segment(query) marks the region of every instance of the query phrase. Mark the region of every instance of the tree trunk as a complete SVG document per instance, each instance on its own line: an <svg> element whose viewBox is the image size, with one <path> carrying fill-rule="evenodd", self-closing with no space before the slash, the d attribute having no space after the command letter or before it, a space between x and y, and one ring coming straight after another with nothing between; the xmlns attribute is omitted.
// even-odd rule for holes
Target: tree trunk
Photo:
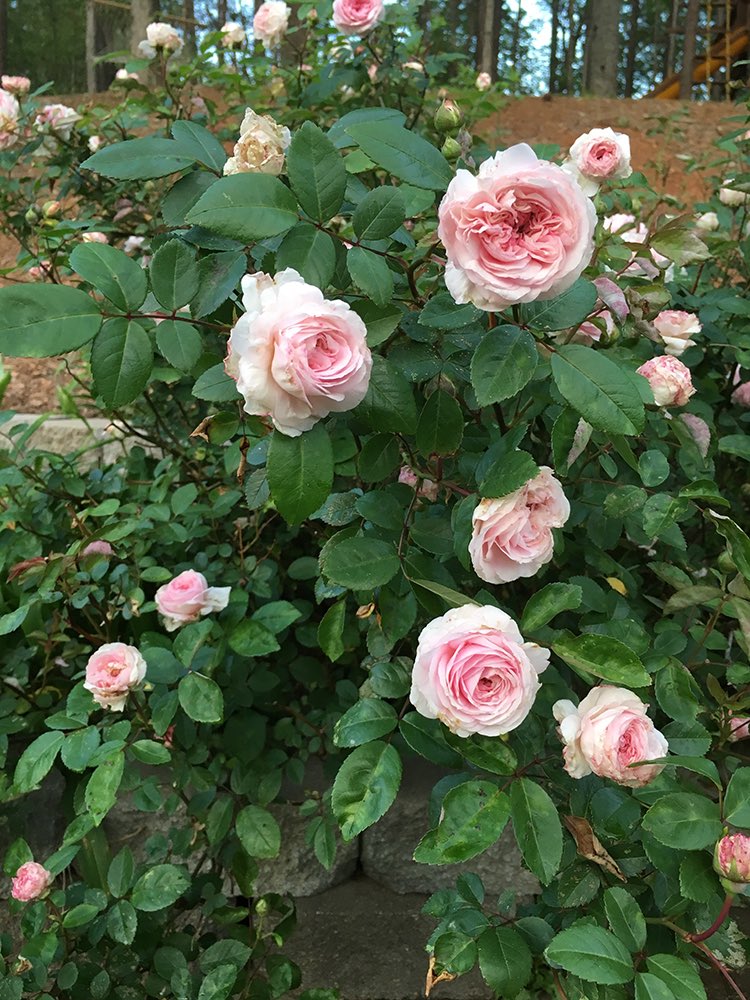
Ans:
<svg viewBox="0 0 750 1000"><path fill-rule="evenodd" d="M141 56L138 47L140 42L146 38L146 29L148 25L152 20L153 8L153 4L152 0L131 0L131 18L130 47L132 55Z"/></svg>
<svg viewBox="0 0 750 1000"><path fill-rule="evenodd" d="M495 49L495 36L499 26L497 22L495 0L480 0L478 17L477 32L476 67L479 72L488 72L494 82L497 75L497 61L493 64L493 53Z"/></svg>
<svg viewBox="0 0 750 1000"><path fill-rule="evenodd" d="M183 0L182 9L184 19L185 17L184 28L185 51L188 56L194 56L196 49L195 10L194 5L194 0Z"/></svg>
<svg viewBox="0 0 750 1000"><path fill-rule="evenodd" d="M684 21L684 39L682 65L680 75L680 86L679 97L683 100L690 100L692 93L693 78L700 7L700 0L688 0L687 10Z"/></svg>
<svg viewBox="0 0 750 1000"><path fill-rule="evenodd" d="M10 68L8 61L8 5L7 0L0 0L0 73L7 73Z"/></svg>
<svg viewBox="0 0 750 1000"><path fill-rule="evenodd" d="M217 23L216 27L219 28L225 24L227 20L228 5L227 0L218 0L217 7ZM219 64L223 65L225 61L225 51L223 46L218 46L217 56Z"/></svg>
<svg viewBox="0 0 750 1000"><path fill-rule="evenodd" d="M85 17L85 54L86 76L86 89L89 94L97 91L95 58L96 54L96 10L94 0L86 0Z"/></svg>
<svg viewBox="0 0 750 1000"><path fill-rule="evenodd" d="M523 16L523 0L518 0L518 5L513 27L510 62L513 68L517 70L517 66L519 59L519 54L521 23ZM499 41L499 32L495 30L495 38Z"/></svg>
<svg viewBox="0 0 750 1000"><path fill-rule="evenodd" d="M625 91L624 96L631 99L633 95L634 83L635 65L638 46L638 35L640 8L640 0L631 0L630 17L630 23L628 41L625 80Z"/></svg>
<svg viewBox="0 0 750 1000"><path fill-rule="evenodd" d="M589 4L587 3L586 10L580 19L576 22L575 13L576 5L574 0L568 0L567 18L568 30L568 39L565 56L565 88L568 95L573 93L574 64L578 42Z"/></svg>
<svg viewBox="0 0 750 1000"><path fill-rule="evenodd" d="M677 37L679 16L681 5L681 0L672 0L672 5L668 38L667 44L665 70L665 78L673 75L675 71L676 41Z"/></svg>
<svg viewBox="0 0 750 1000"><path fill-rule="evenodd" d="M557 93L558 58L559 9L559 0L552 0L551 5L551 30L548 89L550 93Z"/></svg>
<svg viewBox="0 0 750 1000"><path fill-rule="evenodd" d="M621 0L597 0L590 5L587 24L584 86L585 90L595 96L618 97L617 77L619 53L619 24Z"/></svg>

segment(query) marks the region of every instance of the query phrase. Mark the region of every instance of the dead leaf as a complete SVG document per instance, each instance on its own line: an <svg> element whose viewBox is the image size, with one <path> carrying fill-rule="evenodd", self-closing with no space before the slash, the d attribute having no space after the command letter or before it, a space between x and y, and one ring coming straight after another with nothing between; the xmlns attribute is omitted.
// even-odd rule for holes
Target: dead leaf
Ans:
<svg viewBox="0 0 750 1000"><path fill-rule="evenodd" d="M623 882L627 881L626 877L619 868L615 861L602 845L588 821L581 817L567 815L563 817L565 825L575 840L578 852L584 858L598 865Z"/></svg>

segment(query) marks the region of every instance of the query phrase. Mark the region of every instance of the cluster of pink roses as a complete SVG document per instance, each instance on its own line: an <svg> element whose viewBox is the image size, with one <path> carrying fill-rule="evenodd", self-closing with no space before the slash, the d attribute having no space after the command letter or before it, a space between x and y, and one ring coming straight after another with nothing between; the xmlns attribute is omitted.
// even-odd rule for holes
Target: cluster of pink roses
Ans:
<svg viewBox="0 0 750 1000"><path fill-rule="evenodd" d="M374 29L380 22L384 14L384 0L333 0L333 24L341 32L348 35L365 35ZM284 0L264 0L255 13L253 20L253 37L267 48L272 49L279 45L287 30L291 11Z"/></svg>

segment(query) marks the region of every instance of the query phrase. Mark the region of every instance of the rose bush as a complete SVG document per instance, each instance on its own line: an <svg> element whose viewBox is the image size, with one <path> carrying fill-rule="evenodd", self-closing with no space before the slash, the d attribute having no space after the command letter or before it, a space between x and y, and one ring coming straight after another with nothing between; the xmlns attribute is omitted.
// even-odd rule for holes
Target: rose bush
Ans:
<svg viewBox="0 0 750 1000"><path fill-rule="evenodd" d="M414 860L428 866L473 860L509 828L540 890L533 897L486 899L480 879L467 873L425 904L437 925L427 944L427 984L478 968L498 997L521 996L534 982L568 1000L702 1000L706 970L733 984L745 956L733 911L745 903L750 777L742 742L750 707L750 539L745 532L749 352L746 302L745 157L734 136L724 137L716 198L668 216L639 173L628 174L626 145L589 148L579 162L598 183L592 199L563 161L521 146L498 152L474 142L454 102L418 130L447 64L431 57L396 5L343 4L379 59L372 84L367 46L337 55L312 16L289 28L287 6L270 1L255 33L270 48L299 42L297 65L276 71L217 32L193 63L181 63L173 36L152 30L154 92L130 76L146 68L134 60L119 83L159 132L145 136L118 107L111 116L41 104L41 95L3 97L8 180L0 205L6 230L19 236L18 280L0 290L0 353L66 359L76 389L61 396L67 413L100 411L129 436L120 456L103 466L32 450L27 429L9 430L0 457L3 798L15 839L4 855L14 933L3 936L0 986L5 996L277 998L300 986L300 971L282 950L294 924L293 902L258 889L260 866L280 854L279 802L293 803L318 862L332 866L339 840L353 841L388 812L406 769L420 756L443 768ZM62 784L63 831L55 850L34 856L18 805L54 773ZM224 124L193 84L201 73L227 90ZM134 810L150 827L143 841L121 835ZM231 50L232 72L211 61L212 46ZM473 80L465 78L467 107L482 108ZM323 762L324 786L311 780L311 761Z"/></svg>

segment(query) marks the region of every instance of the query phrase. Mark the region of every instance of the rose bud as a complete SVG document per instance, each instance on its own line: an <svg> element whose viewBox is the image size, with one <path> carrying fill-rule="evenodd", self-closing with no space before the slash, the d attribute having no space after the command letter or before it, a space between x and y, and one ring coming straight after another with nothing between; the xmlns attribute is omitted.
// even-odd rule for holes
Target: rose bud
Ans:
<svg viewBox="0 0 750 1000"><path fill-rule="evenodd" d="M670 355L662 355L650 359L637 369L637 373L646 378L650 385L656 405L664 407L677 406L684 406L695 392L692 382L690 370L678 359Z"/></svg>
<svg viewBox="0 0 750 1000"><path fill-rule="evenodd" d="M461 156L463 151L461 146L455 138L448 136L444 142L441 151L446 159L450 162L456 162Z"/></svg>
<svg viewBox="0 0 750 1000"><path fill-rule="evenodd" d="M12 880L11 896L18 901L25 902L37 899L45 893L53 879L52 874L39 863L31 861L20 866Z"/></svg>
<svg viewBox="0 0 750 1000"><path fill-rule="evenodd" d="M716 844L714 855L714 870L723 878L732 883L750 883L750 836L742 832L723 836Z"/></svg>
<svg viewBox="0 0 750 1000"><path fill-rule="evenodd" d="M434 117L434 125L438 132L445 133L449 133L459 128L463 121L463 115L457 103L450 98L446 98L439 107Z"/></svg>
<svg viewBox="0 0 750 1000"><path fill-rule="evenodd" d="M52 218L58 216L61 209L60 201L54 200L45 203L42 208L42 212L45 218Z"/></svg>

